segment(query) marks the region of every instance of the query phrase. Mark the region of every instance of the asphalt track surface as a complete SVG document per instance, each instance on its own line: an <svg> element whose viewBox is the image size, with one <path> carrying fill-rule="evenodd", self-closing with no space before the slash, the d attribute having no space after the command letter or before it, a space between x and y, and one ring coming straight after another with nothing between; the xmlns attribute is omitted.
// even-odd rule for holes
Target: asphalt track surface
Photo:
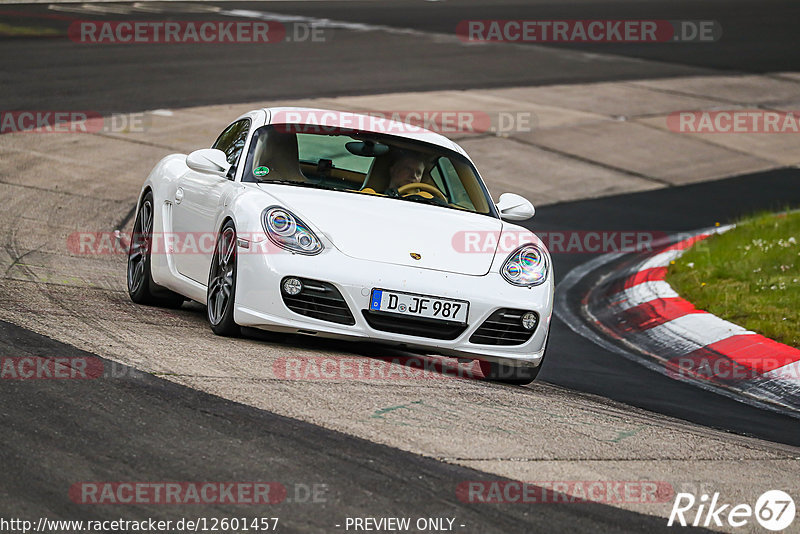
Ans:
<svg viewBox="0 0 800 534"><path fill-rule="evenodd" d="M721 23L725 39L712 45L609 45L600 52L616 55L590 62L578 46L470 47L448 41L434 46L426 37L408 39L390 35L335 33L331 42L277 47L268 53L240 45L88 47L60 39L8 38L0 39L3 109L88 109L111 112L283 98L414 90L565 83L723 72L759 72L796 69L800 62L794 25L800 6L792 2L580 2L563 6L555 2L509 2L487 6L474 2L418 3L388 2L225 4L226 9L238 7L416 29L422 32L451 33L457 21L467 18L624 18L713 19ZM122 510L75 505L66 498L68 486L77 480L181 480L266 479L284 483L321 481L329 484L328 502L306 513L298 502L275 505L287 531L329 530L345 516L381 515L452 516L481 532L513 532L523 523L531 530L641 531L665 528L663 520L598 504L541 507L465 504L443 489L465 480L495 477L429 459L238 404L147 375L99 381L50 381L4 382L0 388L3 443L0 452L4 467L0 480L3 515L116 518ZM719 429L799 446L798 420L751 407L664 377L611 353L574 334L557 318L541 380ZM729 222L752 211L800 206L799 170L788 169L683 187L540 207L530 226L537 230L582 229L684 231ZM0 349L4 355L78 354L78 350L8 323L0 323ZM253 515L249 509L183 509L139 506L134 515L174 519L178 515ZM52 14L42 5L0 8L25 14L0 14L1 21L31 22L30 14ZM592 257L587 255L557 255L554 259L558 278ZM68 20L32 18L38 23L63 28ZM259 79L260 84L236 83L238 79ZM171 15L184 20L199 14ZM137 15L149 21L160 15Z"/></svg>
<svg viewBox="0 0 800 534"><path fill-rule="evenodd" d="M668 530L662 519L593 503L536 505L463 503L456 496L456 485L467 480L503 481L502 478L433 460L228 401L117 365L111 379L57 381L49 380L16 381L0 388L0 417L4 435L0 455L4 466L0 481L3 517L56 517L105 520L150 518L176 521L179 517L280 517L278 532L338 532L346 517L380 516L397 517L457 517L455 530L465 532L573 531L632 532ZM78 480L199 481L243 480L280 483L287 488L287 501L267 506L231 505L79 505L67 498L69 488ZM0 321L0 352L17 356L98 357ZM307 500L305 488L316 486L321 503Z"/></svg>
<svg viewBox="0 0 800 534"><path fill-rule="evenodd" d="M289 14L413 30L415 34L327 29L325 42L285 42L266 45L238 44L205 44L93 45L70 42L65 35L48 38L0 37L3 110L29 110L33 101L42 109L76 109L115 113L220 103L391 92L534 85L744 72L776 72L800 66L800 50L797 46L796 22L800 17L800 5L791 1L625 1L609 2L509 1L498 3L470 1L424 2L390 0L378 2L223 2L220 9ZM640 43L575 45L465 45L454 35L458 21L470 19L637 19L716 20L723 29L722 39L712 43ZM13 25L52 28L64 32L73 20L236 20L230 17L171 7L168 13L104 13L80 11L52 11L45 5L0 5L0 22Z"/></svg>

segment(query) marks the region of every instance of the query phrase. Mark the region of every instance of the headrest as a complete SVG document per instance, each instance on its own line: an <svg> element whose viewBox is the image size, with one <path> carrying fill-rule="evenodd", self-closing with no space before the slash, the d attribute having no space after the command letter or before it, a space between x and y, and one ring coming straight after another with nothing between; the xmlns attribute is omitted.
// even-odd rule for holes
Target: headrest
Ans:
<svg viewBox="0 0 800 534"><path fill-rule="evenodd" d="M253 163L253 169L264 166L269 168L269 178L287 180L306 181L299 168L299 160L297 138L294 133L281 132L275 129L268 129L259 136L254 154Z"/></svg>

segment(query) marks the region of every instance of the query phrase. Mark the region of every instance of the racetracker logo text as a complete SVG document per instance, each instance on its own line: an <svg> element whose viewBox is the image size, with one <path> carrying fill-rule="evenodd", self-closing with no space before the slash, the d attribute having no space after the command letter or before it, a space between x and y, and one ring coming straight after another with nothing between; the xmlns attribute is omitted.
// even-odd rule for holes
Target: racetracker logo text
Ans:
<svg viewBox="0 0 800 534"><path fill-rule="evenodd" d="M74 232L67 237L67 249L69 253L79 255L128 255L132 239L139 243L147 241L150 255L168 254L175 255L213 255L220 234L216 232L159 232L148 235L136 233L131 234L119 231L111 232ZM237 234L238 245L236 254L263 254L288 253L286 250L275 245L262 233L242 233Z"/></svg>
<svg viewBox="0 0 800 534"><path fill-rule="evenodd" d="M571 503L592 502L615 503L664 503L670 501L674 493L672 486L668 482L658 481L599 481L465 481L458 484L456 494L459 500L466 503L513 503L520 504L543 503Z"/></svg>
<svg viewBox="0 0 800 534"><path fill-rule="evenodd" d="M13 380L58 379L94 379L104 376L104 365L102 360L94 357L53 357L49 358L34 356L26 356L24 357L0 357L0 379Z"/></svg>
<svg viewBox="0 0 800 534"><path fill-rule="evenodd" d="M99 21L75 21L69 26L68 35L72 41L84 44L143 44L214 43L272 43L285 41L286 29L282 23L275 21L261 21L257 22L245 21L232 22L228 21Z"/></svg>
<svg viewBox="0 0 800 534"><path fill-rule="evenodd" d="M81 482L72 485L69 490L69 496L72 501L79 504L156 504L171 505L194 504L241 504L254 505L277 504L283 502L287 495L287 488L278 482Z"/></svg>
<svg viewBox="0 0 800 534"><path fill-rule="evenodd" d="M528 231L460 231L455 233L451 241L454 250L461 253L510 253L526 243L543 243L552 254L627 252L649 252L653 250L653 242L666 236L665 232L653 231L568 231L544 231L535 233Z"/></svg>
<svg viewBox="0 0 800 534"><path fill-rule="evenodd" d="M719 22L708 20L599 20L462 20L455 30L461 40L467 42L530 42L553 43L645 43L668 42L712 42L719 39L722 33Z"/></svg>
<svg viewBox="0 0 800 534"><path fill-rule="evenodd" d="M767 356L771 347L763 347L758 354L748 358L741 357L734 361L724 356L711 353L705 353L675 357L669 360L666 365L667 376L681 380L703 380L723 382L735 382L758 379L763 379L765 374L775 370L781 371L768 376L785 380L800 380L800 367L791 365L796 359L790 357L782 358L775 358Z"/></svg>
<svg viewBox="0 0 800 534"><path fill-rule="evenodd" d="M791 133L800 133L800 112L794 111L740 110L718 110L716 111L684 111L674 112L667 116L667 125L670 131L678 133L708 133L712 134L729 133L754 133L758 134Z"/></svg>
<svg viewBox="0 0 800 534"><path fill-rule="evenodd" d="M145 132L149 127L149 115L142 113L120 114L112 114L105 117L97 111L35 110L25 111L0 111L0 134L17 133L65 133L69 134L84 133L138 133Z"/></svg>
<svg viewBox="0 0 800 534"><path fill-rule="evenodd" d="M277 358L273 364L273 373L278 378L288 380L401 380L462 378L463 379L478 379L484 377L480 363L474 362L470 365L460 365L440 358L420 357L367 358L299 356Z"/></svg>
<svg viewBox="0 0 800 534"><path fill-rule="evenodd" d="M493 133L498 135L531 132L535 126L536 117L531 111L500 111L492 114L478 110L380 110L352 112L313 110L277 111L271 120L277 130L291 133L330 134L345 133L357 131L367 131L398 135L410 133L421 133L427 130L444 134L468 134Z"/></svg>

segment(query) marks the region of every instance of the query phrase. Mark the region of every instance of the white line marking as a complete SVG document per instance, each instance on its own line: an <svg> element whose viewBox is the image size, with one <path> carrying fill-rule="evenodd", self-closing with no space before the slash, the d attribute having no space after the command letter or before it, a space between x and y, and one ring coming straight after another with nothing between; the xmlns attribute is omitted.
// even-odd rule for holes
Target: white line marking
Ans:
<svg viewBox="0 0 800 534"><path fill-rule="evenodd" d="M696 313L685 315L649 329L631 334L631 340L635 343L648 340L647 345L656 347L655 352L672 357L681 356L736 335L749 334L753 333L739 326L707 313Z"/></svg>
<svg viewBox="0 0 800 534"><path fill-rule="evenodd" d="M108 14L115 14L117 15L130 14L133 10L132 6L109 4L100 4L84 3L79 5L69 4L49 4L48 9L53 11L64 12L79 13L93 15L99 14L103 15Z"/></svg>
<svg viewBox="0 0 800 534"><path fill-rule="evenodd" d="M654 268L667 266L672 261L683 255L684 250L680 249L673 249L662 252L650 258L642 263L637 270L639 271Z"/></svg>
<svg viewBox="0 0 800 534"><path fill-rule="evenodd" d="M294 15L272 12L238 9L219 11L219 14L239 18L248 18L275 21L285 23L303 23L325 29L341 29L361 32L372 31L378 31L392 34L424 36L443 38L457 42L462 42L455 33L451 34L446 34L430 32L425 32L409 28L400 28L388 26L352 22L323 18Z"/></svg>
<svg viewBox="0 0 800 534"><path fill-rule="evenodd" d="M662 280L639 283L614 295L609 298L609 303L622 311L656 299L665 298L675 298L679 296L667 282Z"/></svg>
<svg viewBox="0 0 800 534"><path fill-rule="evenodd" d="M772 370L764 374L764 376L772 378L781 379L792 380L800 384L800 361L797 361Z"/></svg>

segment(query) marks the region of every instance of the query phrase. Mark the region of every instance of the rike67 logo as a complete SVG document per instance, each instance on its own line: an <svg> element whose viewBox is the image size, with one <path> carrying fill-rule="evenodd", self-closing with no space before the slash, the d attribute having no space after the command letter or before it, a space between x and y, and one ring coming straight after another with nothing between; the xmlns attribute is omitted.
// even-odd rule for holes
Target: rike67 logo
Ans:
<svg viewBox="0 0 800 534"><path fill-rule="evenodd" d="M698 499L692 493L677 493L668 522L668 526L678 525L683 526L723 527L725 522L729 527L742 527L749 524L754 518L761 527L771 531L782 531L791 525L795 518L796 508L794 501L790 495L780 490L770 490L763 493L756 501L755 506L744 503L734 505L720 502L720 495L717 491L709 500L709 495L704 494Z"/></svg>

